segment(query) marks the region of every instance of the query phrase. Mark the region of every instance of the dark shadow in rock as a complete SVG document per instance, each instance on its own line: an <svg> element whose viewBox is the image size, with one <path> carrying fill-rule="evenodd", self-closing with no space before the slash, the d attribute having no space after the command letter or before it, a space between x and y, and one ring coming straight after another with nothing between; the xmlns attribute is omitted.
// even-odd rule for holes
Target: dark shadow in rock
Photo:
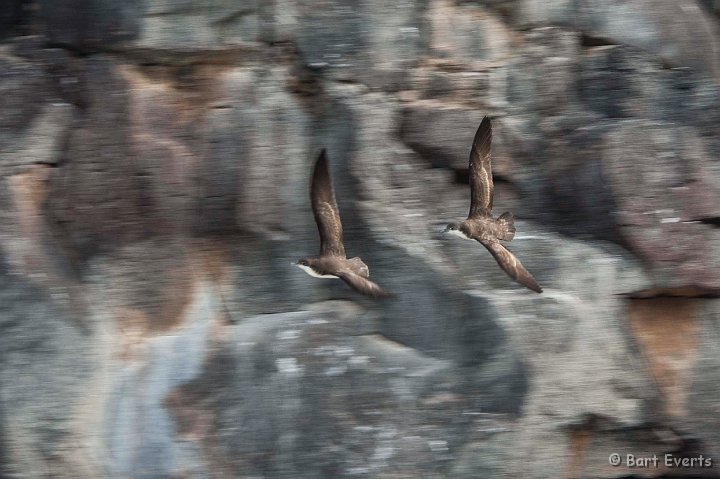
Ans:
<svg viewBox="0 0 720 479"><path fill-rule="evenodd" d="M579 100L590 110L609 118L628 118L642 116L645 112L650 113L654 87L659 84L663 72L661 64L657 59L638 49L626 46L617 45L589 48L580 60L577 82Z"/></svg>
<svg viewBox="0 0 720 479"><path fill-rule="evenodd" d="M581 46L587 48L604 46L615 45L618 44L612 40L606 38L595 36L585 33L581 33L580 37L581 41Z"/></svg>
<svg viewBox="0 0 720 479"><path fill-rule="evenodd" d="M29 11L32 0L4 0L0 6L0 39L9 36L26 34L27 26L30 18Z"/></svg>
<svg viewBox="0 0 720 479"><path fill-rule="evenodd" d="M503 346L508 349L498 353L481 365L462 368L464 380L460 389L465 396L471 398L470 410L496 414L509 414L515 417L520 415L529 387L529 374L526 367L515 353L506 342Z"/></svg>
<svg viewBox="0 0 720 479"><path fill-rule="evenodd" d="M610 130L610 124L605 121L596 123L590 119L588 124L562 132L560 137L552 144L543 149L538 158L547 165L543 168L535 168L521 183L527 196L526 203L530 205L537 220L542 223L551 226L560 233L571 237L584 238L592 238L624 244L614 215L618 208L603 167L602 158L606 133Z"/></svg>
<svg viewBox="0 0 720 479"><path fill-rule="evenodd" d="M250 150L250 135L247 122L241 112L233 108L227 109L214 109L208 116L208 131L210 131L206 160L202 165L198 180L199 196L197 217L194 229L196 234L211 234L237 231L238 190L241 179L239 159Z"/></svg>
<svg viewBox="0 0 720 479"><path fill-rule="evenodd" d="M605 180L601 164L599 159L589 159L586 163L563 173L559 176L544 176L542 189L536 193L538 197L530 200L541 223L552 225L558 232L572 237L585 238L590 237L620 243L621 239L613 214L617 207Z"/></svg>
<svg viewBox="0 0 720 479"><path fill-rule="evenodd" d="M94 52L112 45L137 38L141 27L141 16L143 9L139 0L133 0L120 3L102 0L39 0L38 5L37 21L41 26L50 43L81 52Z"/></svg>

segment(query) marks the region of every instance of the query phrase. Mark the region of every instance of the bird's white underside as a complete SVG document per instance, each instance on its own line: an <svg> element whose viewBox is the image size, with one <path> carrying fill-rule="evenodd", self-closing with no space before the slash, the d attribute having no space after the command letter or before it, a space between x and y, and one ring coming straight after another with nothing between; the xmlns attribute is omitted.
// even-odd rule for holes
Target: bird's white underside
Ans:
<svg viewBox="0 0 720 479"><path fill-rule="evenodd" d="M311 276L316 278L329 279L339 279L337 276L333 275L323 275L319 274L312 269L311 267L304 265L297 264L297 266Z"/></svg>
<svg viewBox="0 0 720 479"><path fill-rule="evenodd" d="M449 234L454 235L467 240L471 240L473 239L467 236L461 231L457 229L453 229L446 232Z"/></svg>

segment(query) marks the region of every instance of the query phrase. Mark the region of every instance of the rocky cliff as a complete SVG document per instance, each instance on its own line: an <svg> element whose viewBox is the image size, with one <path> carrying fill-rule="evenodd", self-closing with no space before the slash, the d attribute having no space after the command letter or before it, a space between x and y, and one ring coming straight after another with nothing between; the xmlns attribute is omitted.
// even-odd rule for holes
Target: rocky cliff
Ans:
<svg viewBox="0 0 720 479"><path fill-rule="evenodd" d="M720 179L720 6L717 1L667 0L396 0L180 0L8 0L0 6L0 472L11 478L503 478L720 476ZM441 223L463 217L468 205L467 154L481 116L494 118L495 211L516 213L518 234L510 246L546 290L539 296L509 281L481 245L440 238ZM362 255L376 280L398 296L379 303L360 297L338 282L313 280L290 264L319 248L307 191L313 156L321 146L328 150L350 255ZM607 457L612 454L710 456L714 468L611 467Z"/></svg>

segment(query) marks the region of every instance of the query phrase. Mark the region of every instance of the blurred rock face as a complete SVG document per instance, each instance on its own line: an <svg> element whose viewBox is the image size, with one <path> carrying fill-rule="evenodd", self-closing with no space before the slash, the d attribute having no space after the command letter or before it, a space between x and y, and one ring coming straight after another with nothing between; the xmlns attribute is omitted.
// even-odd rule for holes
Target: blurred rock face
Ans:
<svg viewBox="0 0 720 479"><path fill-rule="evenodd" d="M0 472L13 477L105 478L210 477L323 478L627 477L638 470L608 467L609 454L720 454L718 403L720 252L720 103L717 2L417 1L147 1L10 1L0 6L0 375ZM514 211L519 232L510 246L546 290L538 296L511 282L479 244L439 238L442 223L463 217L468 209L467 157L474 132L483 114L494 118L495 213ZM362 255L377 282L397 294L397 299L379 304L357 296L340 282L313 280L290 263L319 249L307 190L313 160L320 147L327 147L350 256ZM661 468L642 472L652 478L669 472Z"/></svg>

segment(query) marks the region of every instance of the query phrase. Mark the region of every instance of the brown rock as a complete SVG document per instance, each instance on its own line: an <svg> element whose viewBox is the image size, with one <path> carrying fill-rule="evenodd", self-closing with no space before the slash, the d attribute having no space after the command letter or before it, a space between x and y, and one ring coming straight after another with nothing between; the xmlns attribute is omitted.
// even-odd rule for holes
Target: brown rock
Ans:
<svg viewBox="0 0 720 479"><path fill-rule="evenodd" d="M139 171L136 152L131 142L128 112L128 85L121 77L115 63L107 58L95 57L86 61L84 74L86 89L87 107L72 131L64 156L64 161L50 181L49 195L54 199L49 203L49 213L64 226L74 247L88 255L99 248L110 248L120 243L141 237L144 226L139 201L140 192Z"/></svg>
<svg viewBox="0 0 720 479"><path fill-rule="evenodd" d="M687 415L687 401L692 379L692 372L698 355L699 314L700 310L698 300L683 298L655 298L631 300L629 310L629 317L631 329L646 359L651 375L662 392L665 413L679 420Z"/></svg>

